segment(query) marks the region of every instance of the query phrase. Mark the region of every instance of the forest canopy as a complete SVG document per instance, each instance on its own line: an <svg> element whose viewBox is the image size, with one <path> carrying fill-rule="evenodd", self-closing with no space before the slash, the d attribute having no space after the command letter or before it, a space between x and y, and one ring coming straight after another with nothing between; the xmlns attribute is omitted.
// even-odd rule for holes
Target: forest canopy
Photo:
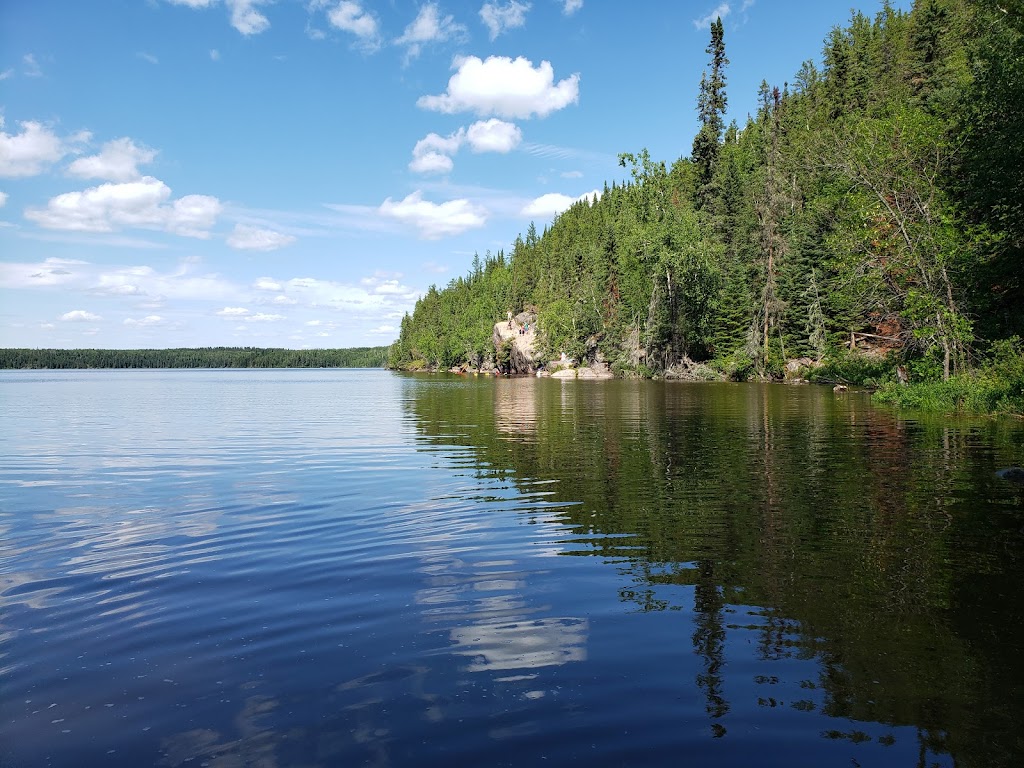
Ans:
<svg viewBox="0 0 1024 768"><path fill-rule="evenodd" d="M387 347L372 347L341 349L315 349L297 350L273 348L238 347L210 347L202 348L116 350L106 349L0 349L0 369L85 369L108 368L272 368L383 367L386 359Z"/></svg>
<svg viewBox="0 0 1024 768"><path fill-rule="evenodd" d="M535 312L540 354L606 362L621 376L661 376L683 361L699 361L732 379L781 378L788 360L831 371L869 370L876 383L949 381L1019 356L1024 325L1024 140L1024 21L1020 12L1002 0L917 0L908 13L884 3L873 17L857 10L825 38L820 64L808 59L788 83L760 85L758 112L742 124L725 124L729 55L722 23L712 23L706 68L695 88L700 126L689 155L667 164L641 149L619 156L631 179L570 207L539 233L533 225L509 249L475 257L468 273L439 289L433 285L403 320L399 338L389 350L388 366L403 369L494 365L493 324L510 310ZM1010 383L1010 394L1024 399L1023 380Z"/></svg>

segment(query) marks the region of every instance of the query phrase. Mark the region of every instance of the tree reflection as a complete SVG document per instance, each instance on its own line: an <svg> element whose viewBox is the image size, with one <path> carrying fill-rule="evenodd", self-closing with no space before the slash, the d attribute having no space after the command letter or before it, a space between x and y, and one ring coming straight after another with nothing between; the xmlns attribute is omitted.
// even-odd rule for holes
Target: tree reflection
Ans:
<svg viewBox="0 0 1024 768"><path fill-rule="evenodd" d="M531 482L547 480L566 503L564 555L597 555L623 573L619 597L646 613L693 608L692 647L701 662L696 684L715 735L725 735L738 692L750 691L750 680L739 686L733 656L752 633L759 663L784 665L814 659L818 677L784 680L767 670L753 678L757 705L877 726L825 728L822 737L858 743L866 738L883 747L895 741L892 728L915 728L924 765L948 754L964 766L1006 765L1024 754L1024 738L1014 724L1015 714L1024 710L1023 614L1014 595L1024 576L1023 498L1000 485L994 470L1019 462L1020 426L1003 423L901 420L852 395L837 399L829 389L718 385L694 386L641 382L511 381L496 408L493 387L458 397L440 388L425 387L408 401L423 436L450 434L450 423L472 425L463 436L484 465ZM521 388L530 388L529 398L514 398Z"/></svg>

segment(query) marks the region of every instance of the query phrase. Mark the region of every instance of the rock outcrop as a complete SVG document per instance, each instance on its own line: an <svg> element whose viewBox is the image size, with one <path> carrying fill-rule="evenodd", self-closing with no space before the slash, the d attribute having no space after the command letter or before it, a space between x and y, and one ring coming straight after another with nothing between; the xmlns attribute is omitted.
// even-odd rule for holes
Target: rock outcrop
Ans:
<svg viewBox="0 0 1024 768"><path fill-rule="evenodd" d="M493 342L496 350L499 350L499 361L502 356L501 351L507 344L508 350L507 373L518 374L533 374L536 370L536 314L531 312L523 312L509 320L496 323L493 330Z"/></svg>

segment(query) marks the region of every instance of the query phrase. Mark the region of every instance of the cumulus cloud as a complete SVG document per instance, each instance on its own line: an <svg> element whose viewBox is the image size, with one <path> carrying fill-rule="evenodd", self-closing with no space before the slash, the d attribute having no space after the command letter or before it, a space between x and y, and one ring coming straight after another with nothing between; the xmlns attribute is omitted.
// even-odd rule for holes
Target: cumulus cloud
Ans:
<svg viewBox="0 0 1024 768"><path fill-rule="evenodd" d="M470 126L466 134L466 139L472 151L478 153L488 152L507 153L516 148L522 142L522 131L514 124L493 118L486 121L479 121Z"/></svg>
<svg viewBox="0 0 1024 768"><path fill-rule="evenodd" d="M8 194L4 192L0 192L0 209L6 205L8 198Z"/></svg>
<svg viewBox="0 0 1024 768"><path fill-rule="evenodd" d="M376 50L380 45L380 37L379 24L375 16L362 7L360 3L353 0L343 0L327 12L328 22L335 28L355 35L360 46L368 50Z"/></svg>
<svg viewBox="0 0 1024 768"><path fill-rule="evenodd" d="M383 317L389 317L396 314L400 318L410 302L414 301L420 292L401 284L395 278L370 278L358 286L310 278L293 278L285 283L289 295L298 298L301 304L314 307L324 307L341 311L357 311L361 313L376 313ZM307 324L321 325L318 320ZM331 323L325 324L334 327Z"/></svg>
<svg viewBox="0 0 1024 768"><path fill-rule="evenodd" d="M268 229L259 228L241 224L237 224L233 232L227 239L227 243L230 247L241 250L272 251L290 244L297 239L293 236L284 234Z"/></svg>
<svg viewBox="0 0 1024 768"><path fill-rule="evenodd" d="M474 153L494 152L506 153L518 146L522 139L521 130L514 124L493 118L486 121L479 121L473 124L468 129L460 128L445 138L433 132L417 142L413 150L413 159L409 165L410 170L420 173L449 173L453 168L452 155L456 154L463 145L468 144Z"/></svg>
<svg viewBox="0 0 1024 768"><path fill-rule="evenodd" d="M223 317L240 317L249 315L249 311L247 308L239 307L224 307L224 308L214 313L217 315Z"/></svg>
<svg viewBox="0 0 1024 768"><path fill-rule="evenodd" d="M419 154L414 153L414 158L409 164L409 169L414 172L424 174L437 174L450 173L454 166L452 158L446 155L432 151Z"/></svg>
<svg viewBox="0 0 1024 768"><path fill-rule="evenodd" d="M149 309L156 309L168 299L203 300L230 303L237 300L243 292L241 288L217 274L205 274L197 271L200 261L192 259L183 260L176 268L162 272L145 265L121 266L100 265L73 259L48 258L40 262L30 263L0 262L0 284L9 289L44 290L61 289L85 294L118 297L147 298L146 303L135 305Z"/></svg>
<svg viewBox="0 0 1024 768"><path fill-rule="evenodd" d="M21 132L17 134L9 134L0 130L0 177L14 178L33 176L39 174L66 154L64 142L50 129L39 122L31 121L19 122ZM0 129L4 127L4 120L0 116Z"/></svg>
<svg viewBox="0 0 1024 768"><path fill-rule="evenodd" d="M255 8L267 0L225 0L231 13L231 24L237 31L246 36L256 35L263 32L270 27L269 20Z"/></svg>
<svg viewBox="0 0 1024 768"><path fill-rule="evenodd" d="M574 198L560 193L548 193L533 200L522 209L521 215L533 218L544 219L552 218L566 210L578 201L591 201L596 195L599 199L601 192L596 189Z"/></svg>
<svg viewBox="0 0 1024 768"><path fill-rule="evenodd" d="M149 327L166 325L168 320L158 315L149 315L140 319L126 318L124 319L123 324L127 326L138 327Z"/></svg>
<svg viewBox="0 0 1024 768"><path fill-rule="evenodd" d="M441 154L455 154L461 145L465 137L465 130L461 128L447 137L443 137L435 133L431 133L422 139L418 141L414 148L413 152L415 156L435 152Z"/></svg>
<svg viewBox="0 0 1024 768"><path fill-rule="evenodd" d="M703 16L693 20L693 24L698 30L710 28L710 25L719 18L725 18L731 13L731 7L729 2L722 2L715 8L707 13Z"/></svg>
<svg viewBox="0 0 1024 768"><path fill-rule="evenodd" d="M563 7L563 11L564 15L568 16L572 15L578 11L583 7L584 0L564 0Z"/></svg>
<svg viewBox="0 0 1024 768"><path fill-rule="evenodd" d="M424 200L421 191L417 190L400 201L395 202L388 198L380 205L379 214L416 228L424 239L438 239L442 237L456 235L473 228L481 227L486 223L487 211L465 199L458 199L439 204Z"/></svg>
<svg viewBox="0 0 1024 768"><path fill-rule="evenodd" d="M90 232L112 232L127 227L161 230L179 235L206 239L223 207L218 198L202 195L189 195L170 201L171 191L161 180L146 176L136 181L121 183L107 183L81 191L66 193L52 198L44 209L29 209L24 213L26 218L46 228Z"/></svg>
<svg viewBox="0 0 1024 768"><path fill-rule="evenodd" d="M100 316L85 310L72 310L61 315L59 319L65 322L95 322L102 319Z"/></svg>
<svg viewBox="0 0 1024 768"><path fill-rule="evenodd" d="M552 65L544 60L536 68L529 59L492 56L484 60L474 56L455 59L456 72L450 79L445 94L422 96L417 102L418 107L449 114L466 111L485 116L492 115L509 118L544 117L579 100L579 73L555 83Z"/></svg>
<svg viewBox="0 0 1024 768"><path fill-rule="evenodd" d="M247 36L258 34L264 32L270 27L270 23L266 16L257 10L257 6L269 2L269 0L224 0L230 14L230 23L240 33ZM168 0L171 4L184 6L194 9L203 9L211 7L219 3L219 0Z"/></svg>
<svg viewBox="0 0 1024 768"><path fill-rule="evenodd" d="M262 291L278 292L282 290L281 284L271 278L265 277L260 277L254 282L253 287L254 289Z"/></svg>
<svg viewBox="0 0 1024 768"><path fill-rule="evenodd" d="M409 165L410 170L419 173L446 173L451 171L453 167L451 156L457 152L465 137L465 129L461 128L445 138L435 133L431 133L417 142L413 150L413 159Z"/></svg>
<svg viewBox="0 0 1024 768"><path fill-rule="evenodd" d="M99 154L76 159L68 168L68 174L87 179L96 178L108 181L123 182L139 179L141 175L137 165L150 163L155 159L157 152L144 146L138 146L129 138L125 137L105 143Z"/></svg>
<svg viewBox="0 0 1024 768"><path fill-rule="evenodd" d="M466 31L464 26L455 22L452 15L442 16L439 7L436 3L428 2L421 7L415 19L407 26L402 35L393 42L398 45L406 47L406 60L417 58L425 44L445 41L462 37Z"/></svg>
<svg viewBox="0 0 1024 768"><path fill-rule="evenodd" d="M502 32L525 26L526 16L531 7L529 3L521 3L516 0L511 0L503 6L497 2L485 2L479 12L481 19L489 31L490 39L495 40Z"/></svg>

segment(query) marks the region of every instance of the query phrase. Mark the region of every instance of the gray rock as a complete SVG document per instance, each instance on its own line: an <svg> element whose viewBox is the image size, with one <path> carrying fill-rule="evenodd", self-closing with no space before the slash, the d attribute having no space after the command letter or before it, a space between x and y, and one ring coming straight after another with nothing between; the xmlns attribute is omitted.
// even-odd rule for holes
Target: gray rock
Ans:
<svg viewBox="0 0 1024 768"><path fill-rule="evenodd" d="M997 476L1005 480L1018 484L1024 485L1024 468L1018 467L1009 467L996 472Z"/></svg>

